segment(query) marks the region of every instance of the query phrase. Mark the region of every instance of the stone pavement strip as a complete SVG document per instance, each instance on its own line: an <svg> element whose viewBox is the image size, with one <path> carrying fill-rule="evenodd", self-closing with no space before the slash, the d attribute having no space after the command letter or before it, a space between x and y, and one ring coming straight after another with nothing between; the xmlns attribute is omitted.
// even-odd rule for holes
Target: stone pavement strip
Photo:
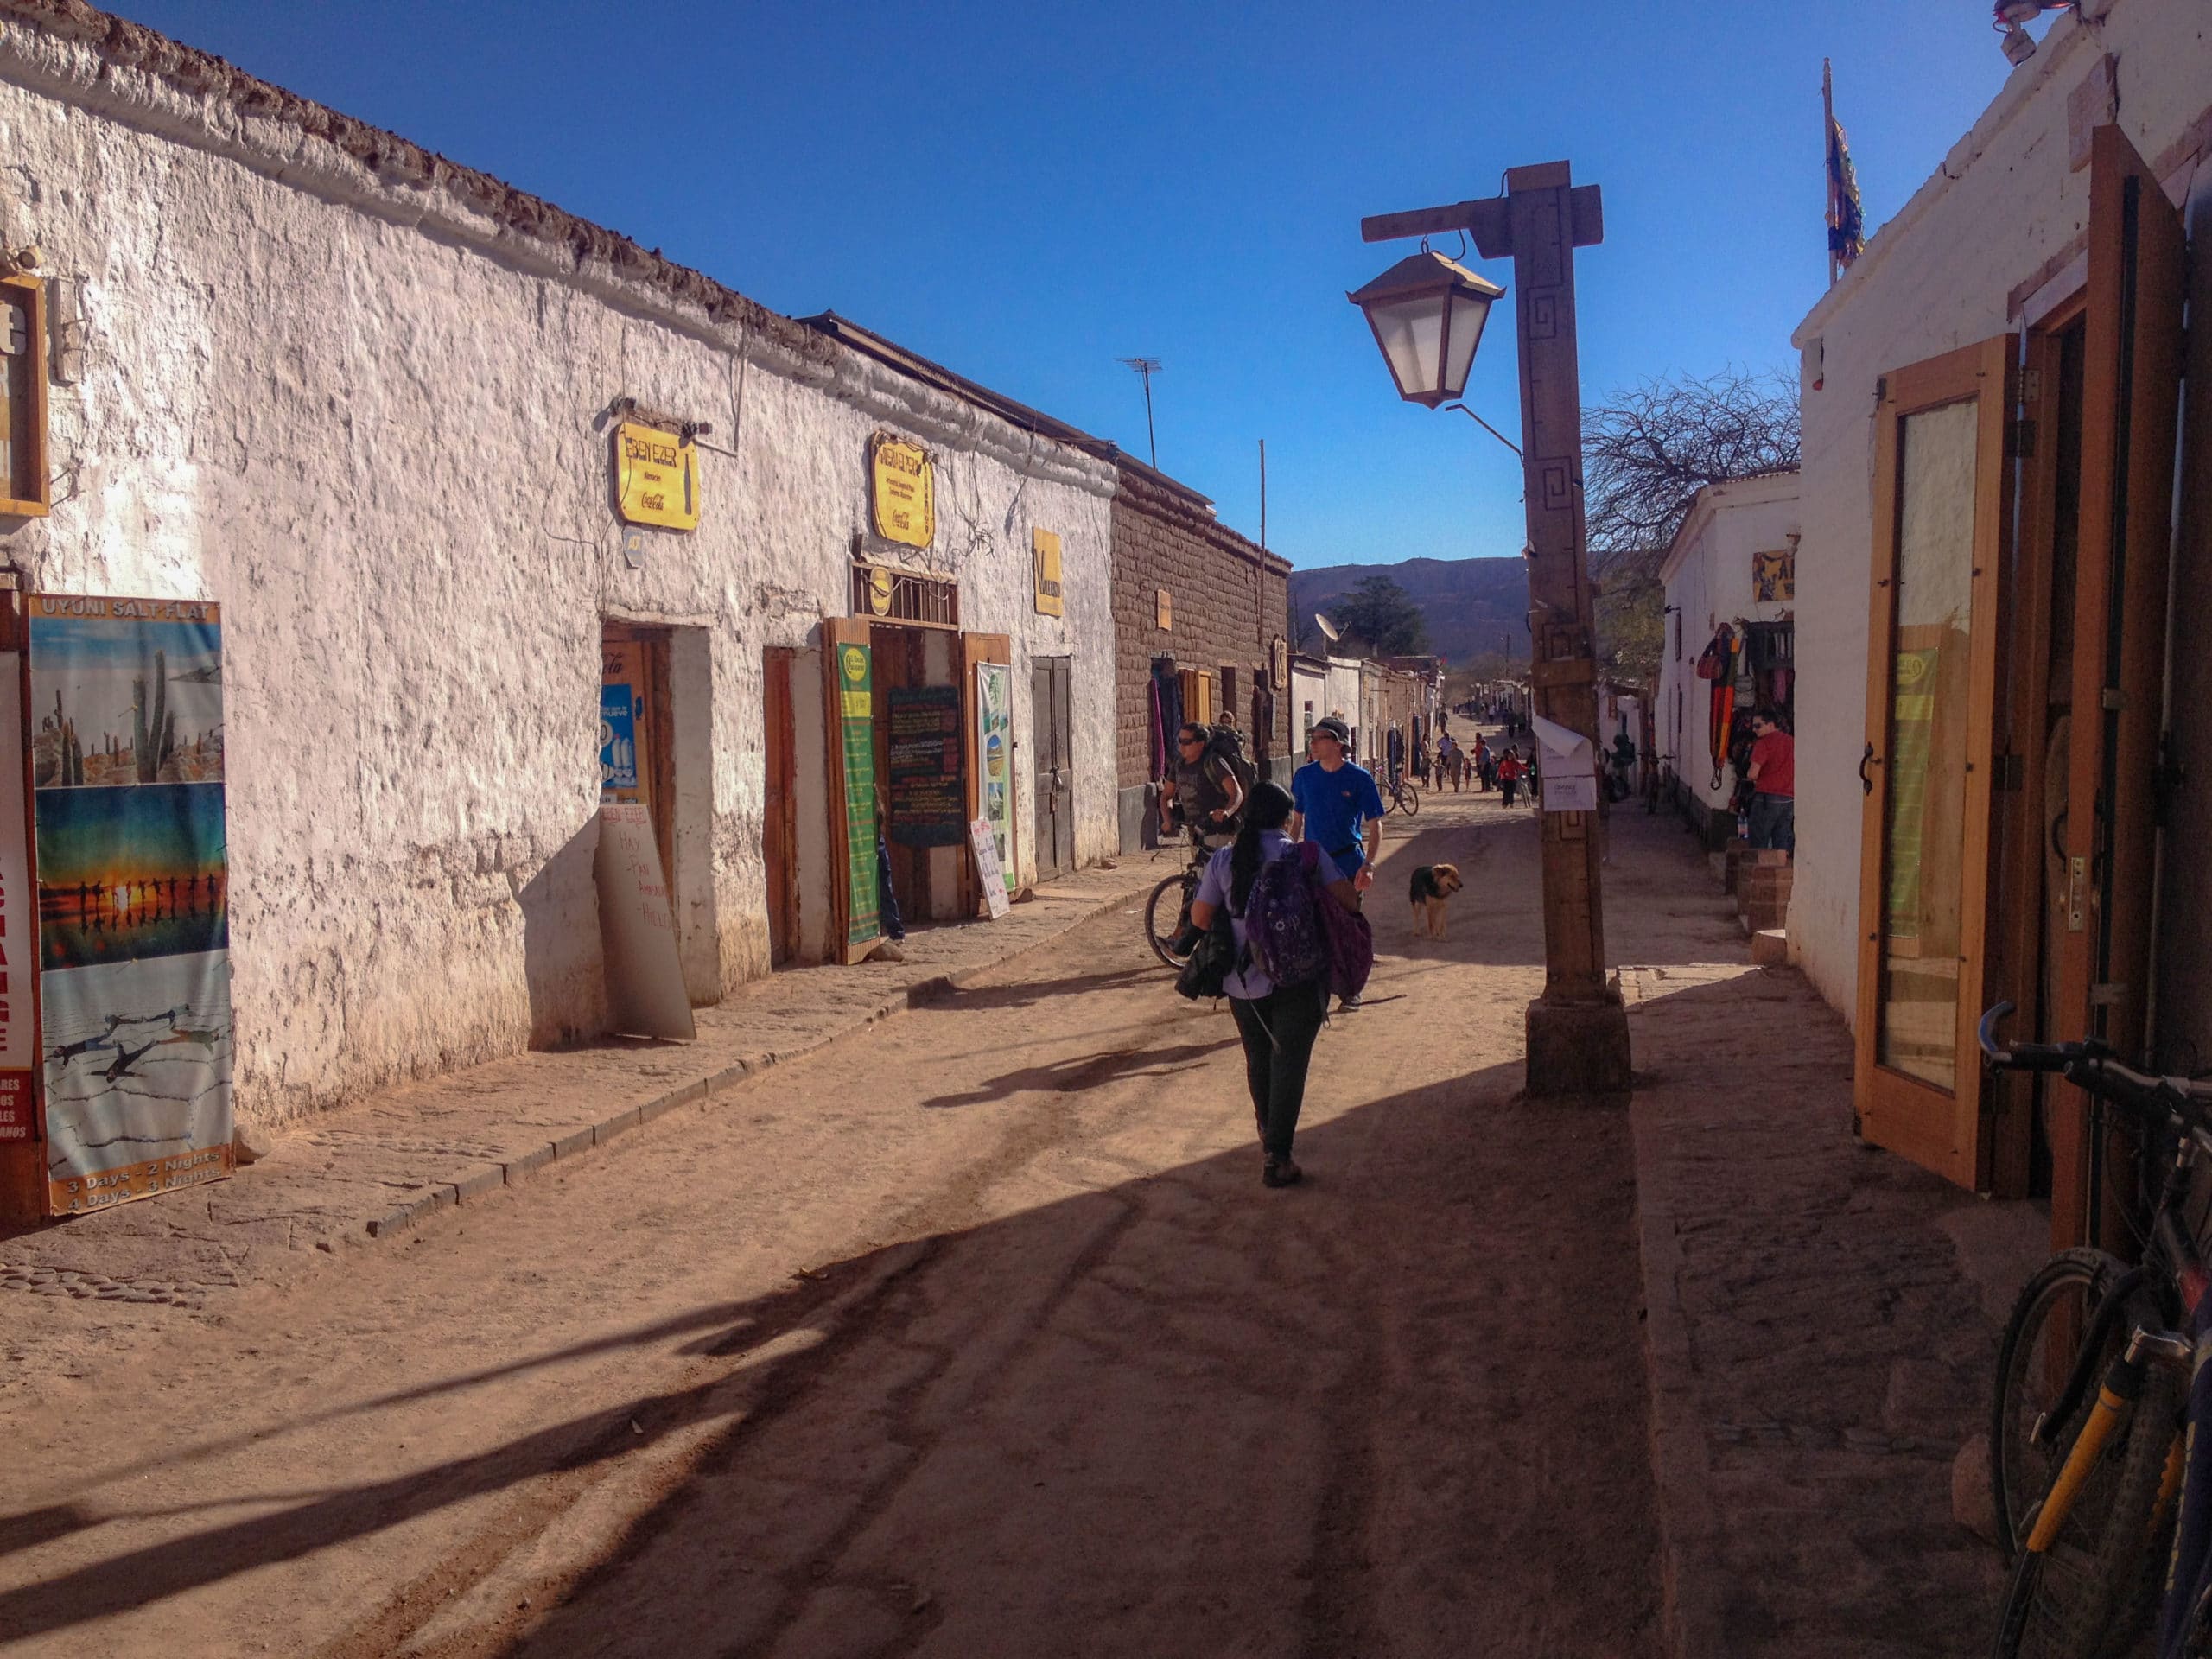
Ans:
<svg viewBox="0 0 2212 1659"><path fill-rule="evenodd" d="M710 1109L715 1096L773 1066L958 987L969 977L1052 944L1077 925L1107 909L1139 906L1149 887L1178 868L1181 851L1135 855L1042 886L1001 919L927 928L908 935L905 962L787 969L748 984L716 1007L697 1010L698 1041L688 1044L615 1039L571 1050L532 1052L387 1091L280 1128L271 1154L231 1179L0 1238L0 1288L109 1306L117 1319L134 1302L201 1310L215 1299L353 1244L401 1233L433 1211L482 1199L676 1109ZM0 1325L0 1389L37 1354L42 1370L53 1356L42 1338L96 1334L44 1330L36 1304L17 1303Z"/></svg>
<svg viewBox="0 0 2212 1659"><path fill-rule="evenodd" d="M2037 1205L1988 1204L1855 1138L1852 1120L1850 1033L1794 969L1753 968L1727 902L1681 843L1675 899L1702 884L1713 898L1713 921L1685 920L1684 964L1624 969L1639 1085L1632 1101L1655 1470L1659 1494L1670 1648L1685 1659L1819 1654L1825 1659L1895 1659L1982 1651L2004 1577L1999 1553L1953 1521L1952 1459L1983 1428L1997 1338L2015 1289L2043 1259L2048 1222ZM1647 843L1628 877L1656 874Z"/></svg>

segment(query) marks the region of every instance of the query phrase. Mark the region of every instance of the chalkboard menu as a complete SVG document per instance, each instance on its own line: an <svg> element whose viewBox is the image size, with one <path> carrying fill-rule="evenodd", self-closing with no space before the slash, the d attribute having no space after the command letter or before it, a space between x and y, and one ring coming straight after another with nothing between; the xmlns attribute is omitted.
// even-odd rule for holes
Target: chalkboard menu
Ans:
<svg viewBox="0 0 2212 1659"><path fill-rule="evenodd" d="M890 839L907 847L956 846L964 843L967 833L963 772L961 715L958 687L892 688L887 693L888 721L887 750Z"/></svg>

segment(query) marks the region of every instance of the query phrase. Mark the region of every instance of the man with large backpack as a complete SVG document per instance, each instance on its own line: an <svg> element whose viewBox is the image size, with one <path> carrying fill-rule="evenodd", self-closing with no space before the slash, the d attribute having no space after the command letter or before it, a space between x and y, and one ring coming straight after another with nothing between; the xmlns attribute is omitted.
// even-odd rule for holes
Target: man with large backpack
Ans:
<svg viewBox="0 0 2212 1659"><path fill-rule="evenodd" d="M1178 730L1176 761L1160 791L1160 823L1163 834L1172 834L1179 823L1198 830L1211 846L1226 845L1226 838L1233 834L1251 787L1252 773L1243 759L1241 740L1233 728L1209 728L1201 722L1187 721Z"/></svg>

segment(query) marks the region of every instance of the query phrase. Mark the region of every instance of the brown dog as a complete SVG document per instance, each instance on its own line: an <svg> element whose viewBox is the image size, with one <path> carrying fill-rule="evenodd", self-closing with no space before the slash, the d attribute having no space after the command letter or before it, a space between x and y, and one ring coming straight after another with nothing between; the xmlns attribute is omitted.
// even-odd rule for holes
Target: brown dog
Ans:
<svg viewBox="0 0 2212 1659"><path fill-rule="evenodd" d="M1455 866L1446 862L1415 868L1411 880L1410 894L1415 931L1432 939L1444 939L1448 897L1462 890L1464 884Z"/></svg>

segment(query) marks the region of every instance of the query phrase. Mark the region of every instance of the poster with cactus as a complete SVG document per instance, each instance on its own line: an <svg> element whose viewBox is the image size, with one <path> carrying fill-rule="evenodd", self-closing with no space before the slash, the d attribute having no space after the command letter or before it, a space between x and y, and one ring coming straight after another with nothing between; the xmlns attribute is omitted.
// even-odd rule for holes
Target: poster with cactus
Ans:
<svg viewBox="0 0 2212 1659"><path fill-rule="evenodd" d="M41 1064L50 1206L56 1214L86 1211L230 1173L233 1039L230 997L220 611L213 603L39 594L29 604L33 842L38 895Z"/></svg>

